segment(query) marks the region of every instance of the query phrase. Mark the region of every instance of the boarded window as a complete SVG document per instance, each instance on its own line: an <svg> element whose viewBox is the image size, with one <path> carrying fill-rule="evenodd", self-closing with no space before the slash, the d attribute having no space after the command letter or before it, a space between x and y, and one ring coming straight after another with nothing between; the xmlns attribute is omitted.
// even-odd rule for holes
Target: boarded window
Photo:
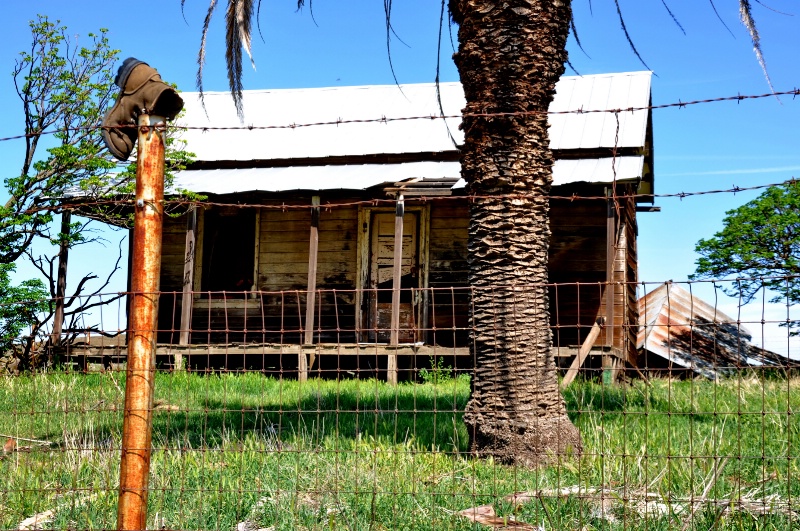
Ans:
<svg viewBox="0 0 800 531"><path fill-rule="evenodd" d="M251 290L254 283L255 249L255 209L227 208L217 208L205 211L203 230L203 254L201 280L203 292L234 292Z"/></svg>

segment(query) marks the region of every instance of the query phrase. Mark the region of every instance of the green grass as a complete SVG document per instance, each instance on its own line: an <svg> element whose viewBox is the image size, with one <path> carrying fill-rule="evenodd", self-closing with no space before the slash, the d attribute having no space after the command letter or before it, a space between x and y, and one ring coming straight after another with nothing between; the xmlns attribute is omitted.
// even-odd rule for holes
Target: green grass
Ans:
<svg viewBox="0 0 800 531"><path fill-rule="evenodd" d="M471 507L492 503L498 514L547 529L682 529L792 529L800 523L780 510L800 497L800 473L795 449L800 442L800 424L792 413L800 408L799 381L747 378L715 384L707 381L654 381L652 386L607 387L578 380L566 392L567 407L583 435L585 455L537 471L511 467L467 456L467 432L460 418L469 394L468 380L445 378L392 387L374 380L311 380L305 383L264 377L257 373L211 375L157 374L149 519L150 528L230 530L245 519L262 529L488 529L454 513ZM50 446L19 441L31 449L6 454L0 462L0 529L15 529L23 519L50 509L56 512L46 528L95 529L115 528L122 396L124 374L49 374L0 379L0 433L53 442ZM515 508L504 498L514 492L540 490L540 496ZM698 503L691 518L687 508L706 491L706 500L743 500L746 506ZM573 489L559 497L556 489Z"/></svg>

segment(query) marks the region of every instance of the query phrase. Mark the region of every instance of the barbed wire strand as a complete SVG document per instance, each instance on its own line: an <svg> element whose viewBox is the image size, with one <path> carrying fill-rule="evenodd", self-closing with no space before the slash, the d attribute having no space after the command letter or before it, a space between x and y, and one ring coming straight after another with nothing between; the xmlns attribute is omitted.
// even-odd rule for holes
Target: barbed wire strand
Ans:
<svg viewBox="0 0 800 531"><path fill-rule="evenodd" d="M366 206L390 206L396 204L396 199L388 197L322 203L317 207L311 204L281 203L268 204L258 203L237 203L180 198L163 200L161 204L168 206L189 208L203 206L209 207L213 206L233 208L258 208L270 210L303 210L317 208L328 210L339 208ZM785 181L746 187L734 186L726 189L706 190L691 192L680 192L656 194L643 194L633 193L612 195L616 200L629 199L637 199L643 202L653 202L657 199L675 198L682 199L717 194L734 194L765 189L776 186L798 184L794 177ZM79 211L93 207L133 206L136 201L132 196L121 198L82 200L79 196L72 199L76 202L56 205L39 205L20 211L20 214L33 214L41 212ZM407 202L428 203L452 201L471 201L526 198L535 197L540 194L505 194L487 195L469 194L461 195L403 196ZM575 202L582 201L609 201L609 196L605 195L589 196L573 194L565 196L549 195L550 200ZM275 191L260 191L267 193L275 193ZM252 193L260 192L255 189Z"/></svg>
<svg viewBox="0 0 800 531"><path fill-rule="evenodd" d="M273 125L205 126L178 125L172 124L167 128L179 130L219 131L234 130L245 130L294 129L321 126L335 126L347 124L382 123L422 120L493 118L531 116L540 114L555 115L604 113L616 113L666 109L671 108L684 108L690 106L730 101L738 102L778 96L790 95L794 97L800 96L800 89L793 89L784 91L761 94L727 96L689 101L685 102L680 101L663 104L635 107L603 109L580 109L560 111L524 111L485 113L467 113L456 115L425 115L401 117L390 117L382 116L377 118L355 119L339 119L331 121L323 121L307 123L296 123ZM129 128L138 127L133 125L106 126L100 125L58 129L17 135L0 138L0 142L71 131L87 131L101 129Z"/></svg>

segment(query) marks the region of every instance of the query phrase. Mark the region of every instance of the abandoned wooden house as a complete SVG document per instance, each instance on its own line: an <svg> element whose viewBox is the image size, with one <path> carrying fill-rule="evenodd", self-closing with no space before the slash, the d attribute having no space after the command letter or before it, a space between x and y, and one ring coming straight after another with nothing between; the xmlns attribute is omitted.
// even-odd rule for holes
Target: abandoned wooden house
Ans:
<svg viewBox="0 0 800 531"><path fill-rule="evenodd" d="M446 357L456 368L469 368L469 296L467 250L470 196L460 173L458 145L463 139L459 126L464 98L460 83L397 85L244 91L244 129L228 93L205 93L205 109L194 93L184 93L187 150L196 154L198 160L176 177L174 187L208 195L207 204L176 218L165 219L158 340L170 354L183 354L190 367L262 368L277 367L304 375L319 368L368 367L393 380L398 369L422 366L432 356ZM551 204L550 280L553 333L556 355L573 356L599 316L607 322L593 348L623 362L636 363L637 295L636 214L653 201L653 161L649 71L561 78L550 111L550 138L556 159Z"/></svg>

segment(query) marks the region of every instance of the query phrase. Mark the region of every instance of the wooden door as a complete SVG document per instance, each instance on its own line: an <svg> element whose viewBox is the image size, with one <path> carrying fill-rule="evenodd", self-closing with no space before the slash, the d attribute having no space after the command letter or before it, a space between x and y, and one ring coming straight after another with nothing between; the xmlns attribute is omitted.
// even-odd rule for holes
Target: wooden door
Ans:
<svg viewBox="0 0 800 531"><path fill-rule="evenodd" d="M377 212L372 215L370 242L370 262L369 289L368 336L370 340L378 342L389 342L391 330L391 308L393 281L394 244L395 226L395 214L391 212ZM398 339L400 343L408 343L417 341L415 295L412 288L418 288L420 275L418 235L419 219L418 212L406 212L403 219L403 238L401 266L400 329Z"/></svg>

